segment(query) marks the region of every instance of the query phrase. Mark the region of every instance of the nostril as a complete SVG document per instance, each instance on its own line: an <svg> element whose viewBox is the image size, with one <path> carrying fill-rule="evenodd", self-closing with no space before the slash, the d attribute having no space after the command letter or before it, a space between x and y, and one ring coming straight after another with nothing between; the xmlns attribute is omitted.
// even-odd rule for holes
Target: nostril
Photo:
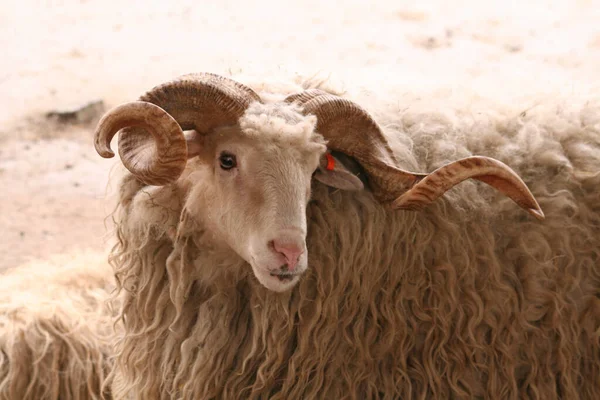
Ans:
<svg viewBox="0 0 600 400"><path fill-rule="evenodd" d="M301 255L302 251L299 246L295 245L287 244L281 244L276 241L275 240L273 246L275 250L285 256L286 260L291 261L295 260Z"/></svg>
<svg viewBox="0 0 600 400"><path fill-rule="evenodd" d="M272 248L277 252L283 255L287 263L289 270L293 270L298 262L299 257L301 256L304 251L301 247L296 244L277 240L273 240L269 243L270 247L272 242Z"/></svg>

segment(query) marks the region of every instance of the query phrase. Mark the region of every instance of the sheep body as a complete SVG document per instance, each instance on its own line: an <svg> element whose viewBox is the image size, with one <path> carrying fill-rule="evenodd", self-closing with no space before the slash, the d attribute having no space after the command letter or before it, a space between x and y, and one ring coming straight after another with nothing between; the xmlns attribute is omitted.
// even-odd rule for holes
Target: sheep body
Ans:
<svg viewBox="0 0 600 400"><path fill-rule="evenodd" d="M544 222L532 220L513 204L479 183L464 182L422 213L391 211L376 203L369 192L343 192L315 183L308 211L308 271L290 293L278 294L268 291L255 280L248 266L234 252L215 249L211 236L183 208L193 208L194 194L182 179L173 186L147 189L131 176L122 181L120 243L113 260L120 285L128 288L122 311L125 321L125 335L117 350L117 397L129 393L135 397L190 398L371 398L475 397L592 398L600 397L600 346L598 332L600 325L600 275L595 267L600 253L600 204L596 188L600 180L598 105L589 104L573 115L542 112L502 119L489 114L469 121L435 112L399 114L395 106L374 111L406 169L429 171L457 158L477 153L497 158L514 168L530 187L548 217ZM178 231L175 243L169 229Z"/></svg>

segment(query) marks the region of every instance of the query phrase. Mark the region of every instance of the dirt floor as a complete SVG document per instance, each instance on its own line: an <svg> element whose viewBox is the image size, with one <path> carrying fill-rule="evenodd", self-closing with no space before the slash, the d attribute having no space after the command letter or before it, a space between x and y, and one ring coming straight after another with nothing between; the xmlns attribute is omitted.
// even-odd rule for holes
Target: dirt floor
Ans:
<svg viewBox="0 0 600 400"><path fill-rule="evenodd" d="M356 88L366 88L377 95L416 96L426 100L429 93L447 93L450 102L454 95L465 91L500 102L564 94L590 93L600 88L600 4L596 0L532 1L348 1L168 1L3 0L0 4L0 195L0 269L19 265L31 258L43 258L85 249L105 252L107 244L105 218L112 209L105 197L110 169L115 161L100 158L92 148L94 121L61 124L46 117L46 113L101 99L106 109L133 99L156 84L184 73L203 71L274 79L316 75Z"/></svg>

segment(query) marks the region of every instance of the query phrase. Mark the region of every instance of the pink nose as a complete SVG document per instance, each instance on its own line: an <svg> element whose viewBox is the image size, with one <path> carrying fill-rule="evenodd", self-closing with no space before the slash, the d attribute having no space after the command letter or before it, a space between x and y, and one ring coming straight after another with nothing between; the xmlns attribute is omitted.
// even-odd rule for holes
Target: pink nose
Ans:
<svg viewBox="0 0 600 400"><path fill-rule="evenodd" d="M301 247L296 244L280 240L273 240L273 247L275 251L283 255L286 261L289 271L293 271L297 264L300 257L304 251Z"/></svg>

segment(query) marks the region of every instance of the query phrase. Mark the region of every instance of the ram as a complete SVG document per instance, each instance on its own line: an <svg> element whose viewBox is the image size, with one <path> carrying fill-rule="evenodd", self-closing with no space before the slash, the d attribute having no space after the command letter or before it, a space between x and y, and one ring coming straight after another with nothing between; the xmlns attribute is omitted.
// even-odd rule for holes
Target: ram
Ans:
<svg viewBox="0 0 600 400"><path fill-rule="evenodd" d="M120 298L119 333L115 335L114 366L108 379L114 398L522 398L600 398L600 275L597 264L600 253L600 155L599 108L589 104L579 119L540 113L527 124L503 119L478 124L476 132L423 114L407 116L388 106L369 112L354 101L316 88L278 95L260 93L229 78L207 73L187 75L153 88L136 101L116 107L103 117L96 130L95 145L100 156L112 158L111 139L119 132L119 154L128 174L121 180L116 230L118 242L111 257ZM543 121L545 117L561 123L556 128Z"/></svg>
<svg viewBox="0 0 600 400"><path fill-rule="evenodd" d="M445 136L427 139L430 174L416 173L420 164L407 145L411 139L388 114L387 130L354 102L314 88L266 102L248 86L214 74L187 75L154 88L138 100L112 109L99 124L94 145L101 156L111 158L110 139L119 131L119 154L130 174L121 185L119 233L120 244L113 258L117 279L127 292L122 309L125 334L116 352L115 394L134 393L136 397L233 398L331 398L488 397L594 398L600 395L599 297L600 275L596 267L600 250L598 126L522 139L513 132L462 132L462 141ZM471 155L468 147L481 148L487 157ZM509 164L529 183L537 199ZM411 137L416 148L420 139Z"/></svg>

